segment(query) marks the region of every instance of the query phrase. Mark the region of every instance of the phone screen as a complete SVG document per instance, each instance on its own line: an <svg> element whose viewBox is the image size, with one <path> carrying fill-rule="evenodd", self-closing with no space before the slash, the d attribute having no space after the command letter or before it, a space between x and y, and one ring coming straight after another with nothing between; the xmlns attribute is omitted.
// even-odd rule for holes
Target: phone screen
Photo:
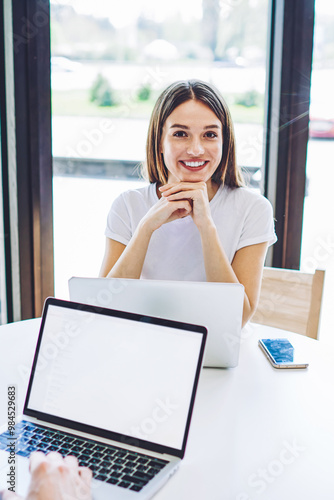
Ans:
<svg viewBox="0 0 334 500"><path fill-rule="evenodd" d="M290 342L286 339L263 339L262 342L267 348L276 363L289 362L294 362L294 348Z"/></svg>
<svg viewBox="0 0 334 500"><path fill-rule="evenodd" d="M260 346L264 351L267 355L273 366L283 368L306 368L308 364L300 361L299 359L296 359L295 351L293 346L288 339L284 338L279 338L277 339L263 339L259 341Z"/></svg>

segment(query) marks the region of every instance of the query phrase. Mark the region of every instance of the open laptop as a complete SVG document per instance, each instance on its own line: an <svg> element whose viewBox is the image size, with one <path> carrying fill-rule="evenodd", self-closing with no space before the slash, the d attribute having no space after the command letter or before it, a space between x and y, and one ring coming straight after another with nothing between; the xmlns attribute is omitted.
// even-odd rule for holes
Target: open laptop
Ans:
<svg viewBox="0 0 334 500"><path fill-rule="evenodd" d="M156 318L145 315L138 315L50 298L45 302L39 335L22 417L16 425L14 435L7 424L0 436L0 489L9 487L11 455L16 457L13 479L16 492L25 496L30 477L28 470L28 457L35 449L46 452L57 451L64 455L76 455L80 465L87 466L93 470L93 499L149 499L174 472L184 455L205 346L206 331L204 327Z"/></svg>
<svg viewBox="0 0 334 500"><path fill-rule="evenodd" d="M156 280L105 278L88 278L74 277L69 280L69 291L71 300L138 313L150 315L203 325L209 330L204 358L204 367L227 368L234 367L238 365L244 296L244 287L240 284L205 282L195 282Z"/></svg>

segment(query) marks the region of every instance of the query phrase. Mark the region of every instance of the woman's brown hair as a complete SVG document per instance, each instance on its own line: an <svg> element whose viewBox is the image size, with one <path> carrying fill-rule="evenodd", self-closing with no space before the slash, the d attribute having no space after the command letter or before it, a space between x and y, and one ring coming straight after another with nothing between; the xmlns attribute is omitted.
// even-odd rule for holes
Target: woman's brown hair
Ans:
<svg viewBox="0 0 334 500"><path fill-rule="evenodd" d="M233 123L231 117L228 107L218 90L211 85L199 80L190 80L188 81L178 81L168 86L159 97L152 112L148 132L146 148L146 176L151 184L155 182L162 184L167 183L168 175L168 171L164 163L161 151L161 139L164 124L169 115L173 112L176 107L189 100L197 100L207 105L216 115L222 124L223 142L222 160L213 175L212 180L219 185L222 183L227 186L232 187L239 187L244 185L241 169L237 166L236 159L235 140Z"/></svg>

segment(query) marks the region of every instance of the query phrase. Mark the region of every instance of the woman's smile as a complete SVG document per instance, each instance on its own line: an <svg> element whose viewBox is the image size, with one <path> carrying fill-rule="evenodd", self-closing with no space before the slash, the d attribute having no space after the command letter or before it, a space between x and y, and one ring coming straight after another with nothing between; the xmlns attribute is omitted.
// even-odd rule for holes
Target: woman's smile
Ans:
<svg viewBox="0 0 334 500"><path fill-rule="evenodd" d="M208 161L198 160L180 160L180 163L183 167L192 171L199 171L206 167L206 166L208 163Z"/></svg>

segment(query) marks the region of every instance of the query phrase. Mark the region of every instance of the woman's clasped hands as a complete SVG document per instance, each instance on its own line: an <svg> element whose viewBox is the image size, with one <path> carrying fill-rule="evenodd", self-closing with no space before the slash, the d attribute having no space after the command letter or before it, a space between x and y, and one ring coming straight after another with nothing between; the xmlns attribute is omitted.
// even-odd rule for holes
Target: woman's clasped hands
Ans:
<svg viewBox="0 0 334 500"><path fill-rule="evenodd" d="M189 213L200 230L202 224L206 224L211 217L207 188L207 184L204 182L181 182L179 183L169 183L160 187L159 190L163 198L165 198L169 203L173 204L182 201L187 201L191 207L191 211Z"/></svg>
<svg viewBox="0 0 334 500"><path fill-rule="evenodd" d="M178 183L168 183L160 187L159 190L161 197L157 203L149 210L145 217L146 221L149 221L153 231L157 229L164 224L190 215L199 229L211 219L206 182L180 182Z"/></svg>

